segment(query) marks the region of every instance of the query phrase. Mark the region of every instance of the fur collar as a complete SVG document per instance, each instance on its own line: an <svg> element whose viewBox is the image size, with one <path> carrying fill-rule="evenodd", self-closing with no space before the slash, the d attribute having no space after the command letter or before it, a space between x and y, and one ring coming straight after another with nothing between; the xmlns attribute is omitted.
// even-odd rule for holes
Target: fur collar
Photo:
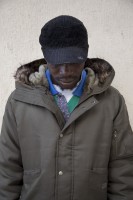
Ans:
<svg viewBox="0 0 133 200"><path fill-rule="evenodd" d="M84 90L88 92L92 91L95 87L98 87L102 89L102 91L104 87L107 88L111 83L114 77L115 73L115 72L112 66L106 61L102 59L96 58L92 58L94 59L87 59L87 60L85 64L85 69L87 72L87 79L86 84ZM24 65L20 66L17 70L14 76L17 83L18 82L23 83L23 84L31 86L46 86L44 87L48 88L48 83L44 73L47 67L47 65L45 59L39 59Z"/></svg>

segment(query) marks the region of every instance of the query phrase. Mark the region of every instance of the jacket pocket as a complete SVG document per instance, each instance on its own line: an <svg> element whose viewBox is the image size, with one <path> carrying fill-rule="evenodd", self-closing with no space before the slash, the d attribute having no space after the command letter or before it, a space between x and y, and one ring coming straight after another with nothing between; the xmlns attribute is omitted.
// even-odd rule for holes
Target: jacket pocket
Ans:
<svg viewBox="0 0 133 200"><path fill-rule="evenodd" d="M94 168L91 170L89 170L89 188L96 190L107 191L107 179L108 177L107 173L107 169L105 168Z"/></svg>
<svg viewBox="0 0 133 200"><path fill-rule="evenodd" d="M32 171L31 172L37 169L37 170L41 168L41 153L40 138L35 136L31 138L31 140L30 142L27 138L26 142L24 139L22 146L23 144L21 152L22 153L22 157L23 167L25 172L28 171L26 172L30 171L28 172Z"/></svg>
<svg viewBox="0 0 133 200"><path fill-rule="evenodd" d="M23 174L23 179L24 183L29 183L35 180L40 174L41 170L39 169L36 169L32 170L25 170Z"/></svg>
<svg viewBox="0 0 133 200"><path fill-rule="evenodd" d="M108 176L107 169L105 168L94 168L91 170L89 170L89 174L88 179L89 177L88 184L89 182L88 186L89 194L91 198L91 199L100 200L107 200L107 190Z"/></svg>
<svg viewBox="0 0 133 200"><path fill-rule="evenodd" d="M33 188L33 184L36 179L37 181L37 178L39 178L41 171L40 169L35 169L33 170L24 170L23 175L23 184L20 197L21 200L29 199L30 198L26 197L28 195L28 191L29 191L32 186Z"/></svg>

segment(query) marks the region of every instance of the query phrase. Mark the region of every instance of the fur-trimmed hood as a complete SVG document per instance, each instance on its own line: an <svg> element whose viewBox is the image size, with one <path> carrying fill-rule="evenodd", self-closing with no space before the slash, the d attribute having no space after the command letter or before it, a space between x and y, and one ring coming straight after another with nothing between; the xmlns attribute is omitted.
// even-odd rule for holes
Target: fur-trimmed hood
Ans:
<svg viewBox="0 0 133 200"><path fill-rule="evenodd" d="M96 58L88 59L90 58L88 58L85 63L85 68L87 72L87 79L86 84L84 90L88 92L92 91L94 88L100 92L100 90L103 91L107 89L110 85L114 77L115 73L115 72L112 66L106 61L102 59ZM47 68L47 64L45 60L46 59L38 59L40 60L36 60L24 65L21 65L17 70L14 76L17 84L17 82L26 86L36 87L40 86L44 86L47 88L48 88L48 84L47 80L45 76L45 71Z"/></svg>

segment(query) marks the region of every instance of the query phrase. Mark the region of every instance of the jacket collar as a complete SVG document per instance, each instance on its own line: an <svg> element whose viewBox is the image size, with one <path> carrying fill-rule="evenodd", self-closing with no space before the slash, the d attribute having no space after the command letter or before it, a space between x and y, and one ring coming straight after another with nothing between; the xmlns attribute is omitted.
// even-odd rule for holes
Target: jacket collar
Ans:
<svg viewBox="0 0 133 200"><path fill-rule="evenodd" d="M112 66L106 61L102 59L94 58L96 59L87 59L86 63L85 64L85 69L87 73L86 83L85 84L83 93L87 95L91 93L92 94L94 94L99 93L104 91L110 86L115 75L115 72ZM47 67L45 59L39 59L27 64L20 66L17 70L14 77L15 77L16 83L16 88L18 88L18 81L22 86L23 84L23 88L32 88L43 87L43 89L49 90L49 85L46 76L44 76Z"/></svg>

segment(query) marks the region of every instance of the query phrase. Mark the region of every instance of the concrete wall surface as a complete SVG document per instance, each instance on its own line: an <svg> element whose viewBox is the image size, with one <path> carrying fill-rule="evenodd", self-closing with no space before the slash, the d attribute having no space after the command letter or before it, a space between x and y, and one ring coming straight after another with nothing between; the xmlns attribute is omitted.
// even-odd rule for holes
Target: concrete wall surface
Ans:
<svg viewBox="0 0 133 200"><path fill-rule="evenodd" d="M15 82L13 76L15 71L20 65L31 61L43 57L38 40L41 28L46 22L52 18L62 14L72 15L80 19L85 25L87 27L89 43L90 47L88 57L99 57L104 59L111 63L116 72L115 78L112 84L115 87L120 91L125 98L129 114L130 121L133 129L133 95L132 91L133 81L133 0L57 0L0 0L0 61L1 59L0 68L0 127L1 125L6 102L8 97L15 87Z"/></svg>

